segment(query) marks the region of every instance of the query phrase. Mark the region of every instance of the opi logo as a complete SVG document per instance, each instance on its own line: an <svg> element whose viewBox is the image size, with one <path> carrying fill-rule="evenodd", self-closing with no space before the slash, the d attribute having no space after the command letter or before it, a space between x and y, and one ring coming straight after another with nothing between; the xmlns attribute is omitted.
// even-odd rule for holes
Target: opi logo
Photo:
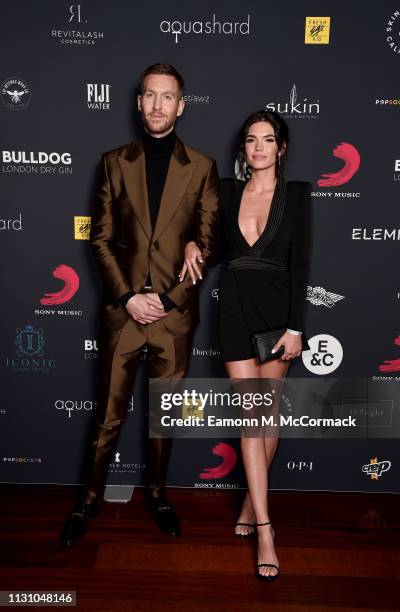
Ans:
<svg viewBox="0 0 400 612"><path fill-rule="evenodd" d="M77 292L79 288L79 278L74 269L61 263L52 273L53 277L61 280L64 284L62 289L53 293L46 293L40 300L41 305L53 305L62 304L69 301Z"/></svg>
<svg viewBox="0 0 400 612"><path fill-rule="evenodd" d="M205 480L217 479L222 478L229 474L233 469L237 461L237 455L235 449L231 446L225 443L219 443L212 449L212 453L222 458L222 462L216 467L205 467L203 472L199 473L199 478Z"/></svg>
<svg viewBox="0 0 400 612"><path fill-rule="evenodd" d="M356 147L348 143L342 142L334 148L332 152L333 156L344 161L343 167L338 172L323 174L317 182L317 185L321 187L336 187L348 182L357 172L360 166L360 155Z"/></svg>

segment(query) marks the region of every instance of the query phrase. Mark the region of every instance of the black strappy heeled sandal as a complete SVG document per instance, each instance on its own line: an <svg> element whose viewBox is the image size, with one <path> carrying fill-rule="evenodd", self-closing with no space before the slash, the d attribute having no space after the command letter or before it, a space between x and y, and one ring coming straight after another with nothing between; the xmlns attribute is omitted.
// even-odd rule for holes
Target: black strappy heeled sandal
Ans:
<svg viewBox="0 0 400 612"><path fill-rule="evenodd" d="M250 523L239 522L235 524L235 530L237 526L243 526L250 527L253 529L250 533L244 534L240 534L235 532L235 536L240 537L242 538L247 537L254 535L255 531L255 523L250 524Z"/></svg>
<svg viewBox="0 0 400 612"><path fill-rule="evenodd" d="M257 568L256 575L260 580L271 582L276 579L277 579L280 573L280 567L274 564L262 563L261 564L257 564ZM261 567L271 567L276 569L277 573L273 575L263 575L259 573L259 568ZM270 520L269 522L261 523L256 523L255 526L259 527L257 526L272 525ZM275 535L273 530L271 526L273 536Z"/></svg>

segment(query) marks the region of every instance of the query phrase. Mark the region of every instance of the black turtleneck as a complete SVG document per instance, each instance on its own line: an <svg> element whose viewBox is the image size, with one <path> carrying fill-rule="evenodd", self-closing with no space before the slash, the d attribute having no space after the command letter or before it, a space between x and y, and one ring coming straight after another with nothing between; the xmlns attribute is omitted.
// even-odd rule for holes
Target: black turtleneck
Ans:
<svg viewBox="0 0 400 612"><path fill-rule="evenodd" d="M170 160L177 138L174 131L163 137L159 138L155 138L143 130L142 142L145 156L146 178L150 215L153 229L157 218ZM161 293L159 296L165 310L168 311L177 306L165 293ZM127 302L135 293L132 291L120 297L119 302L125 305ZM146 285L152 285L149 273L146 283Z"/></svg>

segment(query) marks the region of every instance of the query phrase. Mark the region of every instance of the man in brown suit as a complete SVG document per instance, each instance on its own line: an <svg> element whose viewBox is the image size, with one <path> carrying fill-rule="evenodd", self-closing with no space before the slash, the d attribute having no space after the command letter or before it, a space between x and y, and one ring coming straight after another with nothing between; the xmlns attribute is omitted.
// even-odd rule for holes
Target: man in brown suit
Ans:
<svg viewBox="0 0 400 612"><path fill-rule="evenodd" d="M103 491L107 469L126 411L137 367L143 347L147 346L149 374L153 378L181 378L187 369L193 331L198 319L197 308L197 290L189 276L181 282L178 276L183 263L185 244L194 239L202 251L201 274L205 273L215 252L218 206L218 177L215 161L186 145L176 135L174 129L176 120L184 111L183 79L170 64L155 64L144 71L137 102L144 128L142 138L103 155L101 176L91 232L91 243L105 288L105 296L101 313L100 356L101 368L100 408L97 414L97 434L94 441L89 483L84 495L66 521L61 534L61 545L69 546L84 535L90 517L95 515ZM170 448L170 439L152 438L149 442L145 503L161 530L171 537L180 533L179 521L170 503L164 495L165 476Z"/></svg>

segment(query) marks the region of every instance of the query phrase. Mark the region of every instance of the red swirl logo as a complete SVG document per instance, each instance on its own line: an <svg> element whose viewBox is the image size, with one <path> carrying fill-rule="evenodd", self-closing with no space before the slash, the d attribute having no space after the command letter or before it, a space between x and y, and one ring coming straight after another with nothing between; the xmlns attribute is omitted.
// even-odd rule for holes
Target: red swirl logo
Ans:
<svg viewBox="0 0 400 612"><path fill-rule="evenodd" d="M384 360L383 364L381 364L378 368L380 372L396 372L400 371L400 359L394 359L392 360ZM400 347L400 336L397 336L394 340L394 344L399 347Z"/></svg>
<svg viewBox="0 0 400 612"><path fill-rule="evenodd" d="M39 300L42 305L53 305L62 304L69 301L77 292L79 288L79 278L74 269L61 263L52 273L53 277L63 281L64 285L62 289L57 292L51 293L45 293L43 297Z"/></svg>
<svg viewBox="0 0 400 612"><path fill-rule="evenodd" d="M332 152L334 156L344 161L344 166L337 172L323 174L317 182L318 187L332 187L339 186L349 181L353 177L360 167L360 155L356 147L348 143L342 142L334 148Z"/></svg>
<svg viewBox="0 0 400 612"><path fill-rule="evenodd" d="M237 453L233 447L225 443L218 443L212 450L212 454L222 457L222 461L217 467L205 467L203 471L199 475L199 479L216 479L223 478L232 471L237 461Z"/></svg>

